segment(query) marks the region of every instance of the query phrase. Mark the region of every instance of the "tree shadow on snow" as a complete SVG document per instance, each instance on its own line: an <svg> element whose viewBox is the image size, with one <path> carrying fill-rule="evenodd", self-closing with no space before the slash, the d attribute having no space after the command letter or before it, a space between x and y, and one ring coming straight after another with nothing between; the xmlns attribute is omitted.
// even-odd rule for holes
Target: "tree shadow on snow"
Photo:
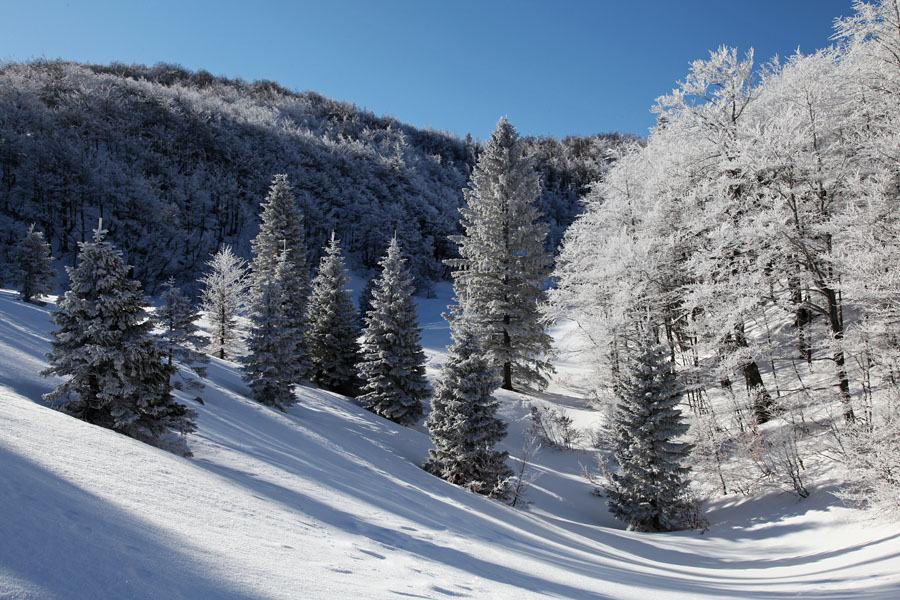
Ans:
<svg viewBox="0 0 900 600"><path fill-rule="evenodd" d="M28 597L76 598L209 598L236 599L255 598L253 592L228 583L225 576L216 579L211 565L191 557L196 554L153 526L63 479L24 457L0 447L0 575Z"/></svg>

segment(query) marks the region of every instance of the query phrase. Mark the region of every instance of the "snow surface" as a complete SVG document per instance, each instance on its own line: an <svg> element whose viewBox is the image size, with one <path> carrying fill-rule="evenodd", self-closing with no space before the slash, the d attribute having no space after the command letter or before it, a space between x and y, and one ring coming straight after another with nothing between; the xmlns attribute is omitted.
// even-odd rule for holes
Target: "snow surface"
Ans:
<svg viewBox="0 0 900 600"><path fill-rule="evenodd" d="M301 403L283 414L250 401L236 364L212 359L203 406L182 398L199 412L199 431L188 440L195 456L185 459L55 412L39 401L56 383L37 374L46 364L53 305L38 307L19 302L12 291L0 291L0 598L640 598L900 598L900 526L874 521L840 505L827 489L817 489L804 501L778 494L753 499L726 497L708 506L709 530L659 534L626 533L580 473L596 461L595 450L540 451L533 468L541 475L529 492L527 509L513 508L449 485L421 470L430 442L422 427L402 428L369 413L343 397L311 388L298 387ZM594 427L598 417L585 400L558 383L539 399L500 391L501 415L511 426L505 446L514 457L520 454L531 401L563 406L582 428ZM431 378L437 374L450 338L440 314L446 307L449 290L441 287L437 298L419 301ZM578 360L569 358L557 379L559 383L578 380Z"/></svg>

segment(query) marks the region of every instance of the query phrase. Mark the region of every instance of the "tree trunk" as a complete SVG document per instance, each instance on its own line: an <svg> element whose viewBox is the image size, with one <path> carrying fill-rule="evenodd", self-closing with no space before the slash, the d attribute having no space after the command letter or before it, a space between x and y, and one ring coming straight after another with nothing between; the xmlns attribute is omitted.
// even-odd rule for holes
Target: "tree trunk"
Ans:
<svg viewBox="0 0 900 600"><path fill-rule="evenodd" d="M513 390L511 362L508 360L502 364L502 383L501 388L507 390ZM503 341L504 349L508 352L511 346L511 340L507 330L510 323L510 319L509 315L505 315L503 321L504 325L503 334Z"/></svg>
<svg viewBox="0 0 900 600"><path fill-rule="evenodd" d="M747 391L751 398L753 411L757 424L762 424L771 419L772 399L765 387L761 374L756 361L752 360L742 364L742 371L744 376ZM734 340L737 347L742 348L748 347L744 331L744 324L741 320L734 328Z"/></svg>

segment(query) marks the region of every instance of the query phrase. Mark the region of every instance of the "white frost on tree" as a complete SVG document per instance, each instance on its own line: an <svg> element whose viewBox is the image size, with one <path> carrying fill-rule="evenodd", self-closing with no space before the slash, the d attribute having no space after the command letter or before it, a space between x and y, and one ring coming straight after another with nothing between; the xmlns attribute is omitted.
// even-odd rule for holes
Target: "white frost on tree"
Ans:
<svg viewBox="0 0 900 600"><path fill-rule="evenodd" d="M174 400L171 394L170 376L174 369L166 364L163 350L151 332L152 324L145 311L146 302L139 282L130 279L120 251L104 240L106 232L98 227L93 242L80 243L79 265L67 269L72 286L60 301L54 318L59 329L53 332L52 350L47 356L51 366L41 374L67 376L67 380L43 397L62 411L86 421L152 444L187 452L182 436L195 430L194 412Z"/></svg>
<svg viewBox="0 0 900 600"><path fill-rule="evenodd" d="M507 484L513 473L506 463L507 453L495 449L496 444L506 436L507 425L497 417L498 403L491 395L501 384L497 372L485 358L479 340L469 329L454 330L455 343L449 348L449 356L436 383L429 416L426 422L434 448L429 451L429 459L423 467L428 471L452 483L466 487L480 493L497 497L505 497Z"/></svg>
<svg viewBox="0 0 900 600"><path fill-rule="evenodd" d="M201 296L203 309L208 318L210 339L207 351L223 360L233 354L239 344L241 337L237 321L237 317L247 304L247 282L245 261L234 254L229 246L224 246L207 262L210 272L200 280L204 287Z"/></svg>
<svg viewBox="0 0 900 600"><path fill-rule="evenodd" d="M260 302L264 288L272 281L283 252L290 267L283 272L285 280L281 282L286 317L283 324L286 329L285 334L292 338L290 347L279 360L289 363L294 370L293 380L296 384L306 375L309 368L306 355L305 324L306 305L309 297L309 269L307 261L307 250L303 226L303 215L297 207L295 197L286 174L276 174L273 179L268 196L262 204L260 231L251 243L254 257L250 265L251 302Z"/></svg>
<svg viewBox="0 0 900 600"><path fill-rule="evenodd" d="M333 231L320 263L319 270L312 282L312 294L307 309L307 338L310 366L311 379L322 387L353 396L358 391L357 366L360 360L360 351L358 341L357 316L347 285L349 281L338 241Z"/></svg>
<svg viewBox="0 0 900 600"><path fill-rule="evenodd" d="M513 384L544 388L547 383L545 375L553 371L547 356L552 346L538 308L545 296L542 287L548 280L551 258L544 248L547 231L535 206L540 190L540 178L531 161L522 154L524 146L513 126L504 117L498 124L472 173L468 187L463 191L468 207L461 209L464 234L455 237L461 258L447 261L452 266L457 304L453 318L466 320L469 326L485 329L488 333L484 345L488 360L501 371L503 389L513 389Z"/></svg>
<svg viewBox="0 0 900 600"><path fill-rule="evenodd" d="M21 287L21 299L26 302L33 302L38 295L53 292L53 282L56 272L52 265L51 248L44 238L43 232L35 229L36 225L32 224L19 244L13 252L11 257L13 265L14 277L14 282Z"/></svg>
<svg viewBox="0 0 900 600"><path fill-rule="evenodd" d="M260 285L250 315L251 327L247 344L249 353L243 360L244 380L250 387L255 400L283 411L296 402L293 386L296 369L295 363L285 359L295 351L296 343L289 315L289 299L286 289L287 283L295 280L293 265L289 260L287 249L282 254L271 280Z"/></svg>
<svg viewBox="0 0 900 600"><path fill-rule="evenodd" d="M615 422L617 441L615 456L618 463L618 472L611 474L607 490L608 504L614 516L627 524L630 531L670 531L686 527L689 521L685 516L690 507L686 501L689 468L685 464L691 445L676 440L689 431L678 408L682 392L664 346L657 342L649 324L645 322L644 331L625 360L617 384L618 401Z"/></svg>
<svg viewBox="0 0 900 600"><path fill-rule="evenodd" d="M364 394L358 399L373 412L402 425L411 425L418 421L423 413L422 402L428 395L425 374L425 355L421 345L421 329L417 322L416 308L412 300L413 284L407 264L395 236L391 241L386 255L381 261L381 275L375 278L370 302L372 307L366 313L363 343L363 359L359 366Z"/></svg>

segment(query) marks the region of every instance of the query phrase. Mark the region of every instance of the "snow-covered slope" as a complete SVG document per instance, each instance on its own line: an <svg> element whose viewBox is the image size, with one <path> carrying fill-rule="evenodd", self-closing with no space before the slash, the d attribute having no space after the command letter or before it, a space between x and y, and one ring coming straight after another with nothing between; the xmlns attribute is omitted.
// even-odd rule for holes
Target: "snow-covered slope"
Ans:
<svg viewBox="0 0 900 600"><path fill-rule="evenodd" d="M593 451L541 451L534 467L541 475L530 492L528 510L515 509L452 486L420 470L430 444L422 428L404 429L368 413L341 396L300 387L301 404L282 414L251 402L234 363L213 360L199 413L199 432L189 439L194 458L178 457L55 412L38 401L55 383L37 376L49 347L50 309L18 303L11 291L0 291L0 598L530 598L783 598L894 598L900 596L900 527L856 520L855 512L838 507L828 491L817 491L803 503L785 495L711 506L709 531L642 535L623 531L581 475L581 466L594 462ZM433 377L442 360L447 334L439 315L447 300L423 300L420 307ZM501 391L502 417L511 423L507 448L517 457L528 422L529 397ZM584 401L558 388L540 401L564 405L582 423L593 418Z"/></svg>

